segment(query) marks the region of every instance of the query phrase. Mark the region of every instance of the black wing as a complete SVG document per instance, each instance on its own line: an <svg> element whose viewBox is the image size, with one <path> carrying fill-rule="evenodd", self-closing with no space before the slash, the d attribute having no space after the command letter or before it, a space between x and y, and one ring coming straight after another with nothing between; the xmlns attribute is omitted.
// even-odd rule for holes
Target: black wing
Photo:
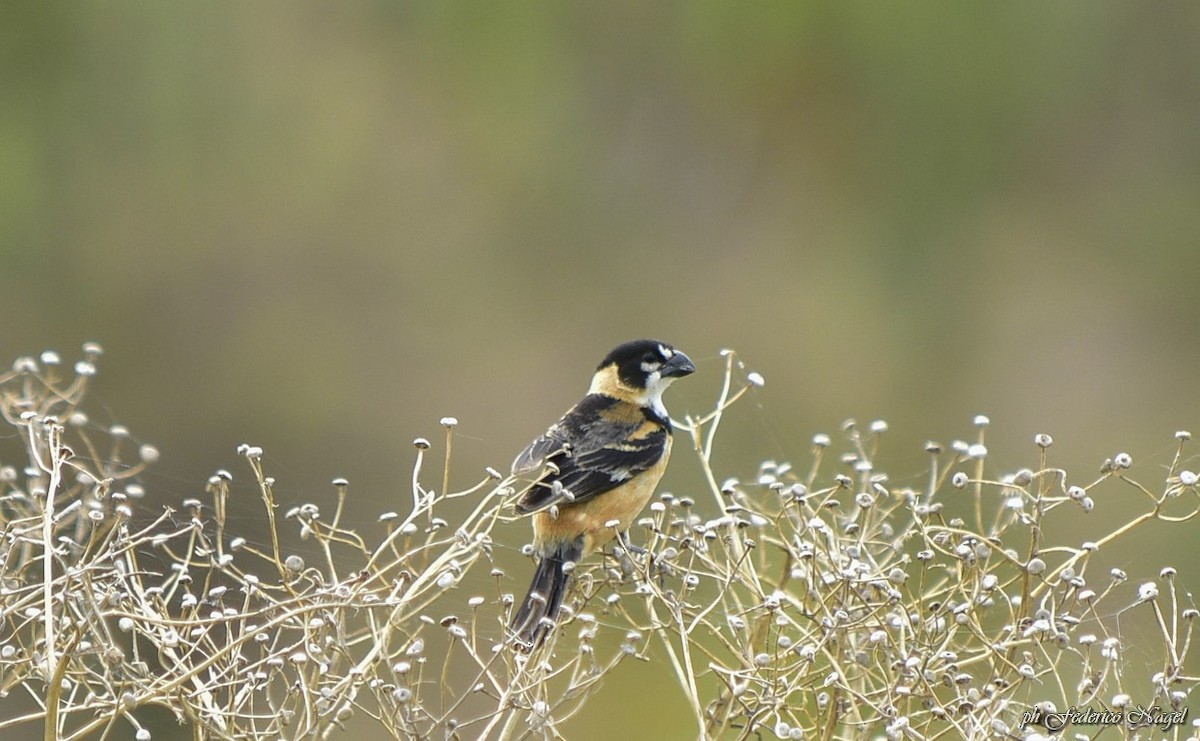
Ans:
<svg viewBox="0 0 1200 741"><path fill-rule="evenodd" d="M616 487L659 462L666 449L669 427L637 406L601 395L589 395L543 435L538 438L517 457L513 467L515 474L541 472L539 478L522 496L516 505L516 512L528 514L562 502L584 502Z"/></svg>
<svg viewBox="0 0 1200 741"><path fill-rule="evenodd" d="M545 433L537 438L524 450L517 456L512 465L512 473L516 476L523 476L536 473L540 474L547 461L551 461L565 453L569 446L557 423Z"/></svg>

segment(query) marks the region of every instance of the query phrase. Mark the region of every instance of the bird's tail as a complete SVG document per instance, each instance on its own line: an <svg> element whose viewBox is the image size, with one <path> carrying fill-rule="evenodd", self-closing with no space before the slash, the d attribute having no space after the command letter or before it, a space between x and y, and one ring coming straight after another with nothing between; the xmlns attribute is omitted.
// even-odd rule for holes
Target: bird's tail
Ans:
<svg viewBox="0 0 1200 741"><path fill-rule="evenodd" d="M541 645L554 625L570 580L569 567L564 568L564 564L577 562L582 557L582 538L575 541L555 544L543 552L527 594L512 618L510 629L523 649L528 652Z"/></svg>

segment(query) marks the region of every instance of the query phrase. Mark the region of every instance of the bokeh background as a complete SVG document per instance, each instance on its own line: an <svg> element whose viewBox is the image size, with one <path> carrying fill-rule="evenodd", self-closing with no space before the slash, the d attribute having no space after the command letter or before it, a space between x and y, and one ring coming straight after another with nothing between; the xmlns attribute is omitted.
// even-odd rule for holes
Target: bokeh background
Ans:
<svg viewBox="0 0 1200 741"><path fill-rule="evenodd" d="M893 477L920 476L922 442L969 436L974 413L991 415L990 450L997 472L1033 463L1033 434L1055 435L1054 462L1087 473L1123 449L1150 482L1170 459L1175 429L1200 429L1200 249L1200 7L1190 3L1088 3L708 3L5 3L0 16L0 348L7 359L53 347L72 360L85 339L105 345L92 416L121 422L164 452L150 492L167 500L197 493L216 467L238 468L237 443L262 444L284 500L323 497L333 476L348 476L364 528L403 497L414 436L440 436L439 417L459 417L454 483L471 484L485 464L500 467L582 393L593 365L616 342L644 335L669 340L696 359L701 373L672 389L668 404L676 418L710 409L728 346L767 382L730 417L717 462L728 475L750 476L761 458L802 459L813 432L836 433L843 418L887 419ZM659 675L631 670L572 726L575 739L610 737L615 700L625 729L673 723L664 708L684 706ZM1176 529L1158 529L1125 557L1133 569L1189 558ZM678 490L698 483L694 461L676 463L666 482Z"/></svg>

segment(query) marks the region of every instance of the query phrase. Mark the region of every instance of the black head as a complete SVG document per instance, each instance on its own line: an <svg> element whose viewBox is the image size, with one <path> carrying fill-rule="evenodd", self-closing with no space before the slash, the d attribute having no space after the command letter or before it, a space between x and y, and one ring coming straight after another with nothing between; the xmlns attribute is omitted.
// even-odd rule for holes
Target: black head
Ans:
<svg viewBox="0 0 1200 741"><path fill-rule="evenodd" d="M689 375L695 371L695 366L687 355L675 349L669 344L655 340L643 339L624 343L613 349L597 367L597 372L613 366L621 383L631 389L646 390L664 385L675 378Z"/></svg>

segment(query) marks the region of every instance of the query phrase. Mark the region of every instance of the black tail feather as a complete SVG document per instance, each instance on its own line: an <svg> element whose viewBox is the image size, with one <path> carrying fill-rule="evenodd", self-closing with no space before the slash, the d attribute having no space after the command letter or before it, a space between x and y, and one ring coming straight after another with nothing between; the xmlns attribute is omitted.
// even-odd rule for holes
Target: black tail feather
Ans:
<svg viewBox="0 0 1200 741"><path fill-rule="evenodd" d="M570 572L564 568L564 564L577 562L582 554L582 542L555 544L543 554L538 564L527 594L512 618L510 629L527 652L541 645L553 627L557 617L570 580Z"/></svg>

